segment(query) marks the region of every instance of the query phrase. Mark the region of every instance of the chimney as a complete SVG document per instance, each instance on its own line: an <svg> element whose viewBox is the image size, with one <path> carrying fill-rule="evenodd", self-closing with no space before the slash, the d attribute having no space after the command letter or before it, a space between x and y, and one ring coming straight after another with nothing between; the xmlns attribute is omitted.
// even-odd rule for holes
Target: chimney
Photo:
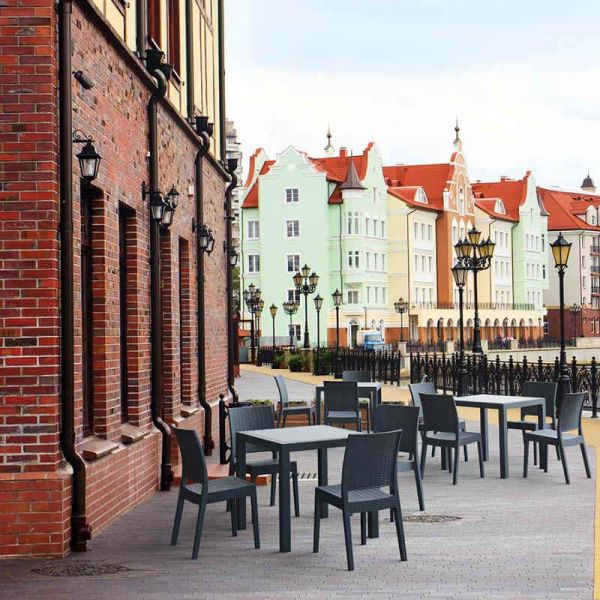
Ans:
<svg viewBox="0 0 600 600"><path fill-rule="evenodd" d="M339 152L339 156L344 158L348 156L348 152L346 147L340 147Z"/></svg>

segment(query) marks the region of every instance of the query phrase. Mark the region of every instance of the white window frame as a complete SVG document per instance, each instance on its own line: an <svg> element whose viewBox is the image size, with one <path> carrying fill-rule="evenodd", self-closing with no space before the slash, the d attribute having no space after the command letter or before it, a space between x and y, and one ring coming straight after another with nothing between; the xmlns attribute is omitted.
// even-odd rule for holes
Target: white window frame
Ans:
<svg viewBox="0 0 600 600"><path fill-rule="evenodd" d="M291 254L286 254L285 261L285 268L287 273L294 273L294 274L300 271L301 259L301 257L299 253L289 253ZM297 268L293 270L289 270L289 258L292 257L298 257L298 268Z"/></svg>
<svg viewBox="0 0 600 600"><path fill-rule="evenodd" d="M299 190L296 186L295 188L284 188L284 202L287 204L295 204L299 203ZM289 196L292 199L288 199ZM295 195L295 200L294 198Z"/></svg>
<svg viewBox="0 0 600 600"><path fill-rule="evenodd" d="M258 240L260 237L260 221L256 219L252 219L247 221L247 240ZM254 235L251 234L251 228L254 229Z"/></svg>
<svg viewBox="0 0 600 600"><path fill-rule="evenodd" d="M350 304L358 304L360 301L359 290L353 289L348 289L347 292L347 303Z"/></svg>
<svg viewBox="0 0 600 600"><path fill-rule="evenodd" d="M260 273L260 253L247 253L247 273ZM258 268L256 270L255 267L257 263ZM254 261L250 259L255 259Z"/></svg>
<svg viewBox="0 0 600 600"><path fill-rule="evenodd" d="M286 219L285 221L284 232L286 239L299 239L300 237L300 220L298 219ZM297 235L289 235L289 226L292 222L297 224Z"/></svg>

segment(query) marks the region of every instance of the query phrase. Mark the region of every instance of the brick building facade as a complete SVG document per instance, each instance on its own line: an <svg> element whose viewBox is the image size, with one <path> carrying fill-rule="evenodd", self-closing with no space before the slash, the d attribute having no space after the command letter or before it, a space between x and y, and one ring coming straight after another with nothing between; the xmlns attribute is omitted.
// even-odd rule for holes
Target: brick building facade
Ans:
<svg viewBox="0 0 600 600"><path fill-rule="evenodd" d="M167 423L196 429L201 437L218 443L218 403L220 395L228 396L227 227L225 192L230 178L220 159L224 126L221 2L188 15L186 2L136 2L76 0L52 0L6 0L0 15L0 324L0 514L0 555L64 555L72 545L73 460L63 453L70 428L65 426L65 402L73 401L76 460L82 461L83 511L77 547L85 548L86 531L93 534L150 495L161 485L161 448L167 443L174 472L179 461L176 446L156 428L157 416ZM181 194L171 227L160 228L160 298L162 305L162 389L156 390L152 302L149 198L142 191L151 180L149 102L158 85L143 58L149 44L166 50L166 61L181 67L168 83L167 97L158 100L157 161L158 190L168 191L174 185ZM64 23L69 23L72 73L70 80L72 130L91 137L102 158L97 178L89 184L82 180L76 155L82 146L71 146L73 165L70 181L61 180L61 133L60 102L69 96L61 90L61 43L68 39ZM60 278L67 268L60 256L68 219L61 219L61 181L72 190L73 366L72 392L65 380L65 349L60 347L69 307ZM216 52L209 52L214 85L193 85L194 63L208 64L198 49L185 47L186 29L211 31ZM192 125L194 115L203 115L215 123L209 152L195 164L204 139ZM215 238L214 252L201 254L197 214ZM205 340L200 335L198 301L201 293L199 260L203 262ZM153 12L176 10L183 16L173 30L174 19L151 20ZM159 401L152 412L153 385ZM149 33L138 31L145 24Z"/></svg>

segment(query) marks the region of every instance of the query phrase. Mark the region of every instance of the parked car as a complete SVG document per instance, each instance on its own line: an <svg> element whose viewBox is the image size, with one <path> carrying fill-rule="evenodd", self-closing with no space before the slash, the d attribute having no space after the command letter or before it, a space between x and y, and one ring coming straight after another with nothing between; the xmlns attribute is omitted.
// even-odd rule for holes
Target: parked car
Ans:
<svg viewBox="0 0 600 600"><path fill-rule="evenodd" d="M376 331L370 332L364 332L363 337L362 343L362 347L367 350L383 350L385 347L385 343L382 336L380 332Z"/></svg>

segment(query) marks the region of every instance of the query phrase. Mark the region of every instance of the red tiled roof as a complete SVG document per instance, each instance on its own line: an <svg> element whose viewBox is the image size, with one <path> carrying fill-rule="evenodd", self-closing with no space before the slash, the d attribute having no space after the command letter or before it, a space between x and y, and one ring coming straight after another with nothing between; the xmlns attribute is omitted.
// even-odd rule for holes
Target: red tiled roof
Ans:
<svg viewBox="0 0 600 600"><path fill-rule="evenodd" d="M472 189L475 196L476 204L479 206L481 199L494 199L498 198L502 200L504 204L507 214L503 217L508 217L514 221L519 221L519 207L525 202L527 191L526 182L531 172L527 172L523 179L516 180L504 178L496 182L482 182L472 183Z"/></svg>
<svg viewBox="0 0 600 600"><path fill-rule="evenodd" d="M428 203L419 202L415 200L416 193L420 188L420 186L394 186L388 185L388 192L393 196L401 200L409 205L420 209L436 211L440 210Z"/></svg>
<svg viewBox="0 0 600 600"><path fill-rule="evenodd" d="M242 204L242 208L258 208L258 197L259 199L258 188L259 182L257 178L252 187L244 199ZM264 175L269 172L270 168L274 164L275 160L267 160L261 168L259 175Z"/></svg>
<svg viewBox="0 0 600 600"><path fill-rule="evenodd" d="M448 188L448 183L452 178L454 166L448 163L442 163L440 164L408 165L403 165L387 166L383 167L384 177L389 181L388 185L392 187L406 187L419 186L424 188L431 206L440 210L443 209L443 192Z"/></svg>
<svg viewBox="0 0 600 600"><path fill-rule="evenodd" d="M493 198L477 199L476 196L475 204L476 206L490 216L496 219L511 221L515 222L519 220L517 216L509 214L505 202L500 198ZM497 201L502 201L506 210L506 214L501 213L496 211L496 205Z"/></svg>
<svg viewBox="0 0 600 600"><path fill-rule="evenodd" d="M598 208L600 205L600 195L563 191L538 187L538 191L549 214L548 225L548 230L573 230L582 229L596 231L600 231L600 227L596 225L592 225L587 223L576 215L584 213L590 205Z"/></svg>

